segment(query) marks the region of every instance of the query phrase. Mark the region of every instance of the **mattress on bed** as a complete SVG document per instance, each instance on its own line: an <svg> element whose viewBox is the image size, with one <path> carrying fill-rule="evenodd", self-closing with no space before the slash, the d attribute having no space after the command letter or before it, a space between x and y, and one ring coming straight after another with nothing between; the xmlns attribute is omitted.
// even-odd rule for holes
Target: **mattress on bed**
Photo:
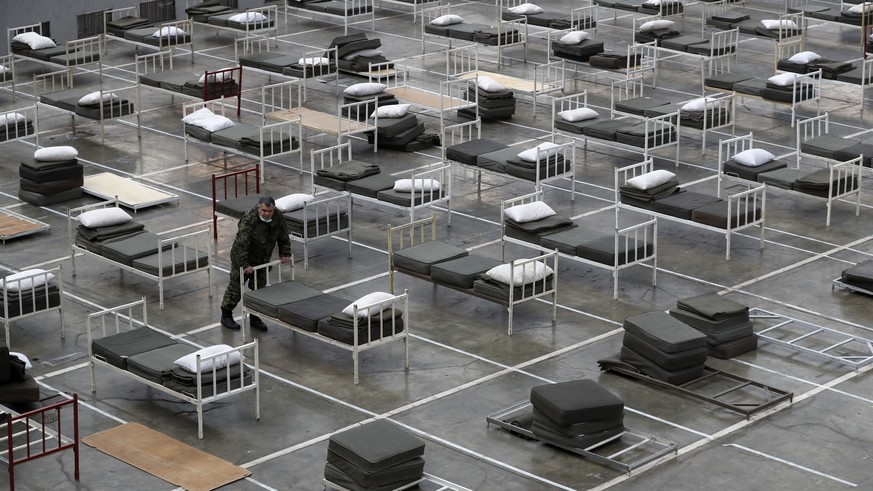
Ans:
<svg viewBox="0 0 873 491"><path fill-rule="evenodd" d="M327 210L320 206L317 211L310 210L306 212L302 209L289 212L283 213L283 217L286 222L286 227L289 233L301 237L305 236L311 238L341 230L348 229L350 225L348 213L344 211L340 211L335 208Z"/></svg>
<svg viewBox="0 0 873 491"><path fill-rule="evenodd" d="M0 141L5 141L16 138L19 138L34 134L34 126L32 121L28 120L8 125L0 126Z"/></svg>
<svg viewBox="0 0 873 491"><path fill-rule="evenodd" d="M740 164L732 159L723 164L722 169L723 173L734 176L753 181L758 181L758 175L764 172L767 172L787 167L787 161L775 159L761 165L753 167Z"/></svg>
<svg viewBox="0 0 873 491"><path fill-rule="evenodd" d="M244 138L258 137L260 128L245 124L236 124L236 125L216 131L211 133L209 141L214 144L236 149L241 148L241 140ZM185 125L187 131L187 127L192 125Z"/></svg>
<svg viewBox="0 0 873 491"><path fill-rule="evenodd" d="M802 177L810 172L808 169L797 169L789 167L785 167L776 170L758 173L758 182L764 183L778 188L790 190L794 189L794 183L798 178Z"/></svg>
<svg viewBox="0 0 873 491"><path fill-rule="evenodd" d="M72 52L59 54L49 57L48 61L58 64L68 66L72 66L97 62L100 60L100 56L99 52L89 51L74 51ZM63 45L58 46L63 48Z"/></svg>
<svg viewBox="0 0 873 491"><path fill-rule="evenodd" d="M709 128L713 128L730 124L732 122L731 111L726 109L719 109L706 112L702 111L683 111L680 115L680 123L682 127L687 127L701 130Z"/></svg>
<svg viewBox="0 0 873 491"><path fill-rule="evenodd" d="M439 241L429 241L394 251L392 257L392 262L395 268L426 276L431 274L431 269L432 265L443 262L461 258L469 255L468 250Z"/></svg>
<svg viewBox="0 0 873 491"><path fill-rule="evenodd" d="M61 42L52 47L36 49L29 49L26 56L43 61L49 61L53 57L66 54L66 48L65 43Z"/></svg>
<svg viewBox="0 0 873 491"><path fill-rule="evenodd" d="M386 174L376 174L374 175L350 181L347 182L347 189L350 193L367 197L373 199L377 199L379 192L393 189L397 177Z"/></svg>
<svg viewBox="0 0 873 491"><path fill-rule="evenodd" d="M160 88L177 92L181 92L181 88L186 82L197 79L197 76L182 70L167 70L151 73L139 75L139 84Z"/></svg>
<svg viewBox="0 0 873 491"><path fill-rule="evenodd" d="M129 115L135 112L134 106L132 102L128 100L123 99L103 106L102 113L99 106L91 106L77 105L75 112L77 115L96 120L105 119Z"/></svg>
<svg viewBox="0 0 873 491"><path fill-rule="evenodd" d="M455 161L468 165L477 165L478 156L493 152L499 150L509 148L504 144L493 140L485 139L478 139L450 146L446 148L446 158Z"/></svg>
<svg viewBox="0 0 873 491"><path fill-rule="evenodd" d="M810 86L798 87L796 92L793 87L780 87L767 83L765 87L761 91L760 96L765 99L782 102L791 102L809 99L815 96L815 89Z"/></svg>
<svg viewBox="0 0 873 491"><path fill-rule="evenodd" d="M623 324L624 329L633 334L648 344L666 353L677 353L698 348L705 347L707 339L705 335L662 311L652 311L625 318Z"/></svg>
<svg viewBox="0 0 873 491"><path fill-rule="evenodd" d="M151 23L148 19L134 16L126 16L111 20L106 22L107 33L119 36L123 36L128 30L139 28L143 28L147 26L151 26Z"/></svg>
<svg viewBox="0 0 873 491"><path fill-rule="evenodd" d="M171 378L172 369L176 366L174 361L186 355L196 352L198 348L182 343L175 343L170 345L130 356L127 360L127 370L134 374L156 383L161 384L165 381Z"/></svg>
<svg viewBox="0 0 873 491"><path fill-rule="evenodd" d="M299 60L298 56L289 55L273 52L265 52L261 53L256 53L242 57L239 60L241 65L246 66L251 66L259 69L277 73L281 73L285 68L294 64Z"/></svg>
<svg viewBox="0 0 873 491"><path fill-rule="evenodd" d="M620 353L620 360L632 366L640 372L653 378L675 385L683 384L702 377L705 365L701 364L683 369L673 371L667 370L657 365L657 364L628 348L623 346Z"/></svg>
<svg viewBox="0 0 873 491"><path fill-rule="evenodd" d="M861 142L857 142L850 145L835 152L835 159L839 161L845 161L864 156L860 164L866 167L873 167L873 144Z"/></svg>
<svg viewBox="0 0 873 491"><path fill-rule="evenodd" d="M566 44L555 41L552 45L552 53L556 56L574 61L584 62L588 62L591 56L605 52L604 42L591 39L586 39L580 43L574 44Z"/></svg>
<svg viewBox="0 0 873 491"><path fill-rule="evenodd" d="M183 127L185 134L198 140L205 142L212 142L212 132L204 128L197 126L188 124L184 124Z"/></svg>
<svg viewBox="0 0 873 491"><path fill-rule="evenodd" d="M469 289L473 289L473 283L479 276L492 268L504 264L500 260L472 254L466 256L451 260L440 262L432 265L430 269L431 280L437 283L453 286L458 288Z"/></svg>
<svg viewBox="0 0 873 491"><path fill-rule="evenodd" d="M573 122L567 121L557 116L554 121L554 127L559 130L565 131L570 133L583 135L586 127L609 120L601 119L597 117L580 121ZM613 134L613 140L614 138L614 132Z"/></svg>
<svg viewBox="0 0 873 491"><path fill-rule="evenodd" d="M715 203L723 203L724 200L712 195L698 192L683 192L660 199L655 200L652 211L686 220L691 220L693 215L693 210Z"/></svg>
<svg viewBox="0 0 873 491"><path fill-rule="evenodd" d="M557 214L539 220L524 222L517 222L509 218L505 218L505 232L507 236L533 243L539 245L541 237L545 235L560 232L577 226L570 218L559 214Z"/></svg>
<svg viewBox="0 0 873 491"><path fill-rule="evenodd" d="M635 125L634 120L626 119L613 119L611 120L596 120L592 123L582 127L582 135L588 137L608 141L616 141L618 132Z"/></svg>
<svg viewBox="0 0 873 491"><path fill-rule="evenodd" d="M278 306L313 297L322 294L321 291L298 282L292 281L286 281L275 284L252 291L243 293L243 305L248 308L272 318L278 318Z"/></svg>
<svg viewBox="0 0 873 491"><path fill-rule="evenodd" d="M521 36L520 31L514 28L506 28L500 29L496 27L488 26L481 26L474 30L472 38L468 40L487 45L504 45L521 41ZM450 27L450 32L453 38L457 31L454 27L460 24L456 24Z"/></svg>
<svg viewBox="0 0 873 491"><path fill-rule="evenodd" d="M734 90L734 85L740 82L746 81L755 78L751 75L738 73L724 73L705 78L704 82L705 86L729 90Z"/></svg>
<svg viewBox="0 0 873 491"><path fill-rule="evenodd" d="M420 192L412 193L396 191L392 189L379 191L376 196L378 200L405 207L417 206L429 202L443 198L445 196L444 191L440 190L431 192Z"/></svg>
<svg viewBox="0 0 873 491"><path fill-rule="evenodd" d="M206 100L216 99L225 96L225 97L236 96L239 92L239 86L236 80L218 82L214 82L207 84L201 83L194 80L189 80L182 86L180 91L184 94L195 97L203 98ZM163 82L161 87L164 88Z"/></svg>
<svg viewBox="0 0 873 491"><path fill-rule="evenodd" d="M702 43L693 44L686 47L686 53L704 56L719 56L732 53L736 50L736 46L725 46L714 50L709 40Z"/></svg>
<svg viewBox="0 0 873 491"><path fill-rule="evenodd" d="M300 300L283 304L278 306L278 319L282 322L312 332L317 332L318 328L318 322L329 317L334 314L340 312L350 304L348 300L329 294L321 294Z"/></svg>
<svg viewBox="0 0 873 491"><path fill-rule="evenodd" d="M349 161L341 164L330 167L317 170L313 180L315 184L325 185L334 189L345 190L345 183L351 181L376 175L380 173L380 169L378 165L357 161Z"/></svg>
<svg viewBox="0 0 873 491"><path fill-rule="evenodd" d="M163 264L159 264L159 254L157 253L133 260L132 267L152 275L166 277L190 271L208 266L209 262L209 257L204 251L198 250L185 246L174 248L162 253L160 257Z"/></svg>
<svg viewBox="0 0 873 491"><path fill-rule="evenodd" d="M201 372L201 396L205 398L253 384L253 372L250 368L234 363L228 367L222 368L215 371L209 370ZM169 389L195 397L197 396L197 375L176 366L171 371L171 377L162 384Z"/></svg>
<svg viewBox="0 0 873 491"><path fill-rule="evenodd" d="M794 190L803 193L824 198L828 198L830 185L833 184L833 194L841 194L858 188L857 180L854 176L841 179L835 179L832 184L829 169L821 169L801 176L794 183Z"/></svg>
<svg viewBox="0 0 873 491"><path fill-rule="evenodd" d="M130 221L125 223L117 225L102 227L90 228L80 224L77 228L77 237L81 237L90 241L105 241L139 233L143 231L145 227L142 223L134 221Z"/></svg>
<svg viewBox="0 0 873 491"><path fill-rule="evenodd" d="M671 101L658 97L640 97L616 102L613 108L617 111L623 112L640 116L643 116L647 110L663 106L669 105Z"/></svg>
<svg viewBox="0 0 873 491"><path fill-rule="evenodd" d="M511 287L507 284L502 283L482 278L475 280L473 284L473 291L477 294L501 303L505 303L509 301L509 297L510 289L512 289L514 301L524 298L528 298L534 295L543 293L552 290L553 286L552 276L551 275L544 281L538 281L534 283L529 283L522 286Z"/></svg>
<svg viewBox="0 0 873 491"><path fill-rule="evenodd" d="M518 154L523 150L518 147L506 147L499 150L482 154L477 157L476 167L496 172L502 173L506 173L506 162L510 159L516 158Z"/></svg>
<svg viewBox="0 0 873 491"><path fill-rule="evenodd" d="M332 62L325 65L311 65L313 64L303 65L297 63L298 60L291 64L284 67L281 71L281 74L299 78L312 78L334 74L337 72L337 68L336 64Z"/></svg>
<svg viewBox="0 0 873 491"><path fill-rule="evenodd" d="M370 317L370 322L366 318L360 320L357 332L359 345L367 343L403 332L404 326L401 309L394 309L392 319L390 310L383 311L381 316L378 314ZM318 322L318 333L324 336L350 345L354 344L355 331L352 317L340 312Z"/></svg>
<svg viewBox="0 0 873 491"><path fill-rule="evenodd" d="M592 235L591 231L582 227L572 227L557 232L540 234L540 239L539 244L544 247L550 249L557 249L559 252L570 255L576 255L577 245L589 239Z"/></svg>
<svg viewBox="0 0 873 491"><path fill-rule="evenodd" d="M633 125L620 128L616 133L616 142L630 145L642 148L651 148L676 142L677 138L676 127L662 128L656 129L647 133L645 122Z"/></svg>
<svg viewBox="0 0 873 491"><path fill-rule="evenodd" d="M762 209L760 207L750 208L739 212L734 205L731 210L730 225L728 222L728 208L726 203L720 201L699 207L693 210L691 214L691 221L722 229L742 227L761 218Z"/></svg>
<svg viewBox="0 0 873 491"><path fill-rule="evenodd" d="M306 3L304 7L308 10L316 11L344 17L369 13L373 11L373 3L355 3L353 7L349 7L345 2L337 0L330 0L330 1Z"/></svg>
<svg viewBox="0 0 873 491"><path fill-rule="evenodd" d="M873 73L867 73L866 81L864 78L863 68L859 67L840 73L836 75L836 80L838 81L860 85L865 85L873 83Z"/></svg>
<svg viewBox="0 0 873 491"><path fill-rule="evenodd" d="M642 32L638 31L634 34L634 41L639 44L644 44L652 42L655 42L657 46L661 46L663 40L682 36L681 32L671 28L667 28L665 29L657 29L655 30Z"/></svg>
<svg viewBox="0 0 873 491"><path fill-rule="evenodd" d="M557 162L552 158L544 164L540 164L539 169L539 175L537 175L538 168L527 165L518 165L516 161L508 160L505 166L505 171L507 175L533 182L536 182L538 178L543 179L565 174L573 170L574 163L568 160L561 158Z"/></svg>
<svg viewBox="0 0 873 491"><path fill-rule="evenodd" d="M412 113L408 113L400 118L389 118L381 117L377 119L370 119L368 124L375 124L377 132L381 141L382 137L389 138L393 138L403 132L411 129L418 125L417 116Z"/></svg>
<svg viewBox="0 0 873 491"><path fill-rule="evenodd" d="M641 54L637 53L630 56L611 53L599 53L601 54L592 55L588 61L590 66L599 68L624 70L628 67L635 67L639 65L642 58Z"/></svg>
<svg viewBox="0 0 873 491"><path fill-rule="evenodd" d="M177 35L158 37L153 36L157 29L156 27L150 27L146 28L132 29L124 32L123 37L129 40L153 46L173 46L191 43L192 38L189 32L183 35Z"/></svg>
<svg viewBox="0 0 873 491"><path fill-rule="evenodd" d="M113 366L123 369L127 369L127 359L131 356L175 344L176 341L165 335L147 327L140 327L101 338L92 340L92 352L94 356L102 359Z"/></svg>
<svg viewBox="0 0 873 491"><path fill-rule="evenodd" d="M665 198L674 194L686 192L679 187L678 180L674 177L663 184L650 189L643 190L627 185L620 186L619 190L620 197L623 203L626 198L647 202Z"/></svg>
<svg viewBox="0 0 873 491"><path fill-rule="evenodd" d="M708 347L705 345L675 353L668 353L660 350L645 340L628 331L625 331L622 342L623 346L633 351L654 363L665 370L674 371L685 369L691 367L699 366L705 363L708 355Z"/></svg>
<svg viewBox="0 0 873 491"><path fill-rule="evenodd" d="M353 34L354 35L342 36L334 39L328 48L337 47L337 57L342 58L357 52L368 49L377 49L381 47L382 43L380 39L367 39L366 34L363 33Z"/></svg>
<svg viewBox="0 0 873 491"><path fill-rule="evenodd" d="M801 142L800 147L801 152L824 157L831 159L836 159L837 152L846 148L858 142L858 140L851 139L829 134L824 134Z"/></svg>
<svg viewBox="0 0 873 491"><path fill-rule="evenodd" d="M101 255L108 259L130 267L134 260L155 254L161 246L161 237L151 232L146 231L131 237L106 243L101 249ZM172 243L163 244L163 250L168 250L172 247Z"/></svg>
<svg viewBox="0 0 873 491"><path fill-rule="evenodd" d="M38 287L34 295L34 290L26 290L22 292L7 292L8 310L4 309L3 302L0 300L0 317L10 319L20 316L60 306L61 302L60 294L58 286L52 283L47 287Z"/></svg>
<svg viewBox="0 0 873 491"><path fill-rule="evenodd" d="M445 37L449 37L449 26L439 26L431 24L426 24L424 27L424 33L428 34Z"/></svg>
<svg viewBox="0 0 873 491"><path fill-rule="evenodd" d="M576 248L575 255L579 257L610 266L619 266L645 258L649 257L654 253L655 247L653 243L641 243L635 248L629 248L630 243L620 238L618 242L618 254L616 257L615 246L615 238L611 235L590 236L577 244Z"/></svg>
<svg viewBox="0 0 873 491"><path fill-rule="evenodd" d="M43 94L39 95L39 101L45 104L57 107L69 111L74 112L80 99L94 91L86 89L69 89L66 90Z"/></svg>
<svg viewBox="0 0 873 491"><path fill-rule="evenodd" d="M253 195L248 195L230 198L216 202L216 212L237 219L241 218L248 211L256 206L262 195L252 194Z"/></svg>

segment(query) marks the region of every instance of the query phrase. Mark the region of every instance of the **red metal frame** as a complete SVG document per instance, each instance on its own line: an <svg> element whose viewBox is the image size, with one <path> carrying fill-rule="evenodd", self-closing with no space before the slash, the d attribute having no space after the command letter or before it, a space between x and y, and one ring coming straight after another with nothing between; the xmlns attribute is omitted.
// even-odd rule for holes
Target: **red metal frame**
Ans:
<svg viewBox="0 0 873 491"><path fill-rule="evenodd" d="M77 394L73 394L72 399L54 404L15 416L10 415L7 421L8 466L10 491L14 491L14 466L71 448L74 450L74 471L75 479L79 481L79 445L78 400ZM26 455L17 459L14 452L15 446L13 439L13 426L16 421L23 421L27 430L25 436L25 443ZM62 435L62 411L68 407L72 407L73 425L73 436L72 441L64 443ZM38 439L31 439L31 425L30 420L41 428ZM46 414L54 412L54 421L46 422ZM45 431L48 427L55 435L48 438ZM51 439L56 440L57 444L46 442ZM50 427L54 423L54 428Z"/></svg>
<svg viewBox="0 0 873 491"><path fill-rule="evenodd" d="M202 100L207 101L217 99L224 97L237 97L237 117L240 117L241 107L242 79L242 65L237 67L227 68L211 71L206 70L204 73L204 86Z"/></svg>
<svg viewBox="0 0 873 491"><path fill-rule="evenodd" d="M235 198L241 196L246 196L250 194L250 176L254 174L255 193L260 194L260 170L257 164L254 167L220 175L212 174L212 207L214 239L218 239L217 224L218 217L217 212L217 203L219 199ZM232 189L233 195L229 194L230 187L228 181L233 181ZM219 187L223 188L222 198L218 196ZM239 194L243 184L244 186L244 194Z"/></svg>

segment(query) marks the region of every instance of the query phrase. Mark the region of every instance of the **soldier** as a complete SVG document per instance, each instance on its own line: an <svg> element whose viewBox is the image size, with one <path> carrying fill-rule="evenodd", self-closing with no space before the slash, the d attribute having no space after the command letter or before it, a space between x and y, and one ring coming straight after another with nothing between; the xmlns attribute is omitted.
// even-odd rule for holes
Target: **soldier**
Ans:
<svg viewBox="0 0 873 491"><path fill-rule="evenodd" d="M278 244L281 263L286 264L291 260L291 245L284 219L280 216L274 219L275 201L272 197L265 196L260 198L257 205L250 210L239 220L238 231L231 249L230 281L221 304L221 325L227 329L238 330L242 327L234 320L232 312L241 299L240 282L240 268L243 268L248 287L252 289L263 287L266 283L266 270L261 270L255 279L253 273L253 267L270 261L274 247ZM251 314L250 321L253 328L266 331L268 326L258 317Z"/></svg>

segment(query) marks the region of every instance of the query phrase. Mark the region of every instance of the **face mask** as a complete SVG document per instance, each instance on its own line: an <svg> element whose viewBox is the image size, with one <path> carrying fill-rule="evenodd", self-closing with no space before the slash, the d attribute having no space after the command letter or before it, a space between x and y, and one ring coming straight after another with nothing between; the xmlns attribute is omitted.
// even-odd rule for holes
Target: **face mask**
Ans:
<svg viewBox="0 0 873 491"><path fill-rule="evenodd" d="M266 219L262 216L260 214L258 215L261 221L265 223L271 223L272 219L273 218L267 219Z"/></svg>

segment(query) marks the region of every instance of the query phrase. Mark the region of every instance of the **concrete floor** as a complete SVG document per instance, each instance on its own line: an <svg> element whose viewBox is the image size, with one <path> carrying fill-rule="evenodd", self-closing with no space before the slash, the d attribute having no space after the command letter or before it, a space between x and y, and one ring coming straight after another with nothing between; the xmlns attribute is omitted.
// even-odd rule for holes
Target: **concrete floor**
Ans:
<svg viewBox="0 0 873 491"><path fill-rule="evenodd" d="M546 303L525 304L514 311L515 334L506 336L507 313L498 305L401 275L397 287L410 290L410 370L404 370L400 342L362 353L360 385L353 385L350 353L274 326L258 336L262 371L261 420L255 421L252 397L243 396L206 407L204 440L197 440L195 408L137 382L102 371L97 374L97 393L90 392L85 329L86 313L148 297L150 324L203 345L241 343L241 335L218 326L220 297L227 283L228 254L236 224L229 220L220 221L214 273L216 296L209 297L205 273L167 282L165 309L158 309L156 284L89 257L78 260L78 276L71 276L65 209L97 201L94 197L41 208L17 200L18 162L33 155L33 141L3 144L0 171L0 205L51 224L51 232L8 241L1 247L0 268L11 271L60 264L64 267L66 339L59 338L56 312L32 317L11 324L12 348L30 355L47 403L57 401L56 392L79 393L81 435L136 421L248 469L252 476L225 489L320 489L328 436L374 417L389 417L426 440L426 472L466 488L496 490L599 489L837 489L873 486L867 465L873 445L866 423L873 414L873 383L864 373L764 342L754 351L730 360L710 359L709 365L793 392L795 400L747 420L732 411L597 369L597 359L616 355L621 344L621 320L632 314L675 307L676 300L716 290L739 302L869 338L870 298L830 288L841 270L873 254L869 180L858 218L849 203L834 204L832 226L824 227L826 207L822 199L768 188L765 250L758 251L757 231L743 232L733 239L731 261L725 261L725 237L665 220L659 224L658 285L650 286L651 270L638 266L621 272L619 300L612 300L611 272L564 259L559 264L558 322L552 325ZM141 106L144 128L139 141L133 117L107 123L105 144L101 145L98 124L78 118L72 131L68 114L40 110L41 145L75 145L88 174L110 170L179 194L180 203L141 210L135 218L156 232L211 220L210 174L252 166L252 159L231 155L225 164L219 149L194 143L190 162L185 164L178 120L186 98L150 91ZM527 398L532 385L581 378L593 378L626 401L626 424L680 444L678 456L629 475L486 425L485 416ZM308 271L302 268L302 249L295 244L297 280L352 299L372 291L388 289L385 227L408 219L394 209L355 205L352 260L342 239L315 242ZM472 171L455 169L452 226L445 227L445 213L437 210L440 239L499 258L499 201L533 190L530 183L485 174L479 191ZM170 489L174 486L83 445L81 481L73 482L70 452L21 466L15 473L18 489ZM567 181L546 189L546 201L560 212L574 216L610 205L613 168L642 160L640 155L593 143L577 150L576 200L570 202ZM785 107L746 97L738 106L736 135L751 132L777 155L793 151L795 136ZM407 10L386 3L377 13L376 31L390 60L419 54L421 30ZM873 118L858 88L825 83L822 105L843 135L869 129ZM551 111L540 107L534 117L524 101L512 121L483 124L482 136L510 143L548 137ZM326 45L343 30L334 24L292 16L280 23L280 51L295 53ZM196 61L180 53L176 64L193 72L233 65L232 35L198 27ZM855 58L858 29L812 23L805 47L833 59ZM715 174L719 134L711 137L701 157L699 131L682 138L679 180L687 182ZM678 100L694 97L699 73L695 59L663 59L656 93L674 93ZM398 172L439 160L438 148L415 154L379 150L359 141L354 143L355 158L379 163L384 172ZM568 72L566 94L587 90L591 104L609 107L609 83L619 75L584 67ZM294 171L296 161L279 159L267 163L265 191L275 196L304 191L309 178ZM773 41L743 37L738 70L762 74L773 72ZM132 81L133 46L110 42L105 74L109 84ZM8 88L0 89L0 111L31 105L29 79L46 68L31 62L16 63L20 94L13 103ZM619 12L619 19L603 21L596 35L619 53L631 38L629 14ZM469 20L492 20L495 7L489 2L453 2L455 10ZM334 86L315 82L309 86L310 107L335 107ZM533 67L520 61L520 49L510 49L505 73L529 77ZM536 38L526 53L530 62L546 61L545 41ZM331 144L333 136L307 134L305 152ZM699 30L699 7L689 7L685 31ZM245 88L258 89L267 77L246 71ZM75 86L97 86L94 74L79 73ZM510 246L507 258L531 256L532 251ZM480 49L483 68L495 60L493 50ZM254 104L246 103L243 120L255 122ZM586 219L602 230L610 224L603 216ZM558 0L550 10L572 6L568 0ZM714 179L697 186L714 193ZM658 152L658 167L673 169ZM432 129L438 127L436 118L422 117ZM801 116L814 115L815 108L802 107ZM344 75L341 86L361 81Z"/></svg>

